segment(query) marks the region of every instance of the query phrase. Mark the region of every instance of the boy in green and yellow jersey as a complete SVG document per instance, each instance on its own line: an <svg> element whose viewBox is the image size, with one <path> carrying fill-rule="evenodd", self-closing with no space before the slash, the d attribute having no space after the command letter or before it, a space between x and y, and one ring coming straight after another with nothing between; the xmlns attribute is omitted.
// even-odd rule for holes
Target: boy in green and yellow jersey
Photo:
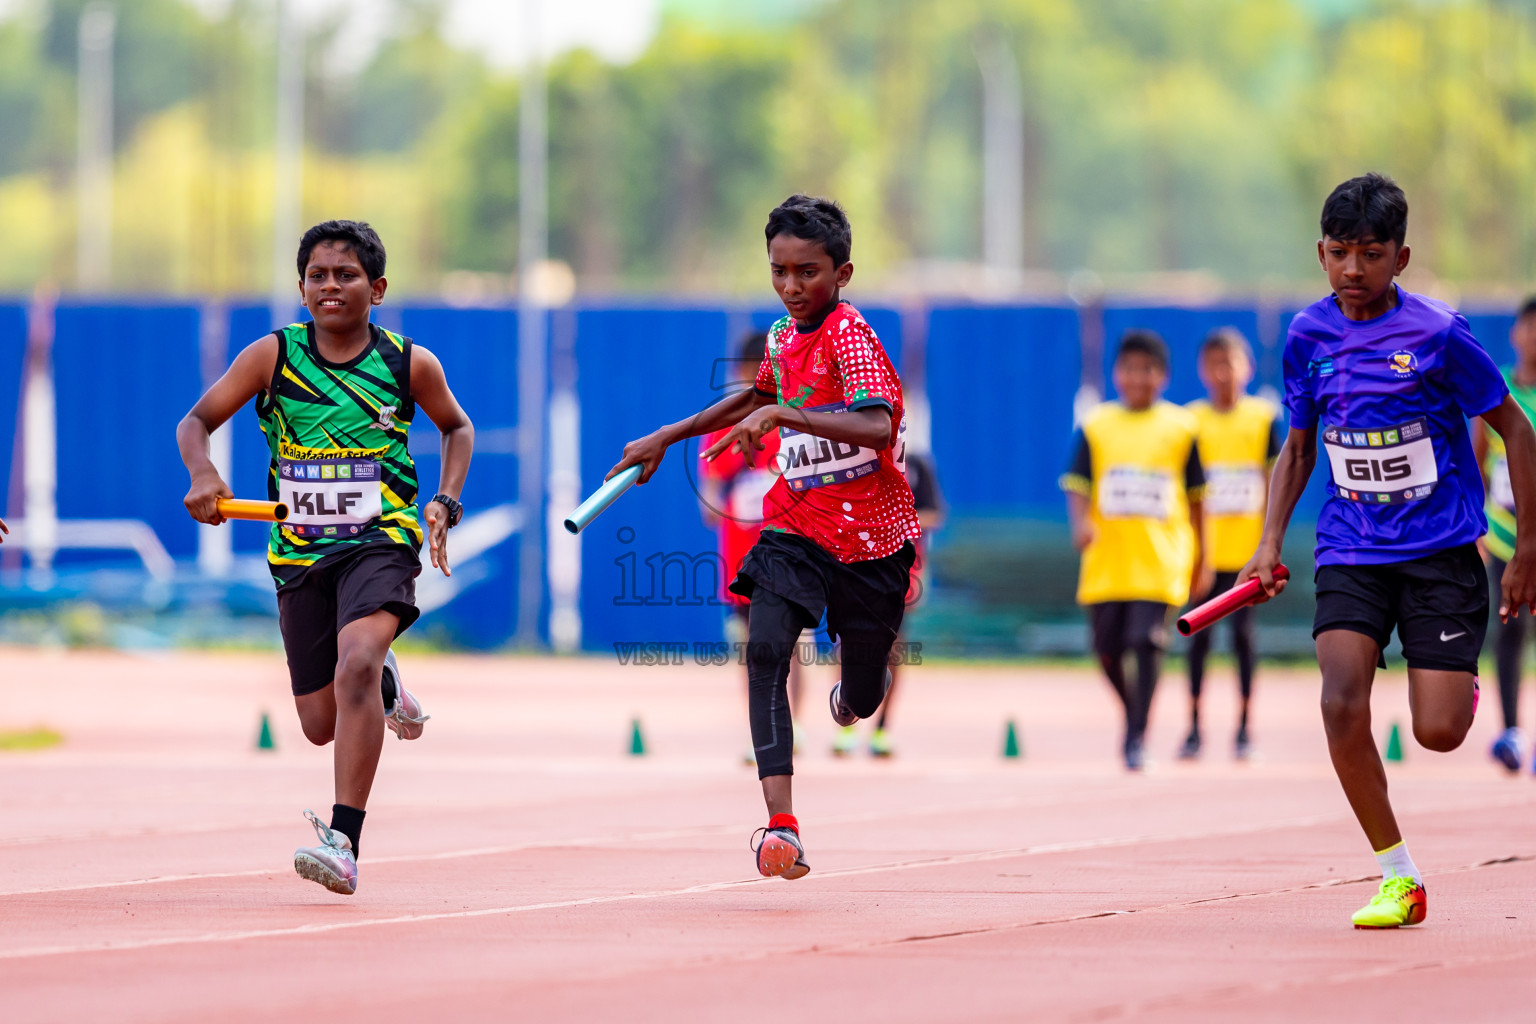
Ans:
<svg viewBox="0 0 1536 1024"><path fill-rule="evenodd" d="M1253 375L1253 361L1247 340L1234 328L1223 328L1207 337L1200 351L1200 375L1209 396L1185 406L1195 416L1200 457L1206 478L1204 509L1214 577L1211 593L1221 593L1235 585L1236 575L1252 556L1261 535L1267 500L1268 473L1283 441L1278 410L1272 403L1244 392ZM1255 662L1251 607L1229 615L1242 704L1233 752L1238 759L1247 759L1250 749L1248 722ZM1186 759L1198 757L1202 744L1199 710L1205 666L1215 628L1194 634L1188 647L1188 660L1191 700L1191 727L1179 757ZM1192 594L1197 601L1208 595Z"/></svg>
<svg viewBox="0 0 1536 1024"><path fill-rule="evenodd" d="M473 426L448 387L441 364L430 352L369 322L386 291L384 247L371 226L351 221L329 221L310 229L301 240L297 263L301 299L313 319L274 332L248 346L180 423L176 438L192 481L184 504L197 522L219 525L218 499L233 496L209 457L209 435L253 398L271 454L268 496L289 505L290 517L271 528L268 561L277 589L279 618L298 715L306 737L319 746L335 741L335 801L329 828L306 810L322 842L295 852L295 871L339 894L355 893L360 832L386 726L404 740L420 737L426 716L403 684L389 644L417 619L413 582L421 569L422 517L417 511L417 472L406 441L418 405L443 434L440 488L423 510L431 564L450 576L445 533L463 514L458 501L473 447Z"/></svg>
<svg viewBox="0 0 1536 1024"><path fill-rule="evenodd" d="M1140 770L1144 763L1144 736L1167 639L1169 612L1209 586L1210 574L1203 546L1202 499L1205 480L1197 447L1195 419L1187 410L1159 400L1168 378L1168 351L1160 337L1149 331L1130 331L1122 338L1112 372L1119 399L1099 405L1086 417L1074 442L1074 456L1060 483L1066 493L1074 546L1083 554L1077 598L1088 610L1095 653L1126 714L1123 756L1128 770ZM1124 657L1133 653L1136 667L1134 686L1125 676Z"/></svg>
<svg viewBox="0 0 1536 1024"><path fill-rule="evenodd" d="M1485 427L1480 419L1472 420L1474 450L1484 478L1485 509L1489 529L1481 541L1490 564L1492 587L1497 591L1505 569L1515 550L1516 528L1514 502L1504 441L1496 432ZM1491 755L1511 772L1518 772L1523 762L1525 742L1517 723L1521 656L1529 620L1512 617L1506 622L1495 623L1495 659L1504 729L1491 748ZM1536 422L1536 295L1523 303L1510 334L1517 361L1502 371L1511 395L1527 417Z"/></svg>

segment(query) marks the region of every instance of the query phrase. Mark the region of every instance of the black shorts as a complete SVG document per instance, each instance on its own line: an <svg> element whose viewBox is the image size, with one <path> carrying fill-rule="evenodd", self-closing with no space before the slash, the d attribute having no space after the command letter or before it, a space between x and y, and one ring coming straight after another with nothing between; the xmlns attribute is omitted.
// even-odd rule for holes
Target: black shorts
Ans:
<svg viewBox="0 0 1536 1024"><path fill-rule="evenodd" d="M1168 640L1167 624L1171 606L1163 603L1141 600L1094 603L1087 606L1095 654L1114 658L1120 656L1127 650L1148 644L1158 649L1166 649Z"/></svg>
<svg viewBox="0 0 1536 1024"><path fill-rule="evenodd" d="M1327 565L1315 570L1316 604L1313 638L1328 630L1344 629L1370 636L1385 650L1395 626L1409 668L1476 672L1488 624L1490 603L1487 573L1475 545L1469 544L1410 561L1379 565Z"/></svg>
<svg viewBox="0 0 1536 1024"><path fill-rule="evenodd" d="M395 636L401 635L421 614L414 604L414 579L420 572L419 556L409 547L395 544L371 544L325 560L308 569L298 581L278 592L278 613L294 696L316 693L332 682L338 658L337 636L345 625L384 609L400 617Z"/></svg>
<svg viewBox="0 0 1536 1024"><path fill-rule="evenodd" d="M834 640L846 636L858 638L861 642L894 641L902 623L916 548L910 541L890 556L852 563L840 563L831 553L804 537L775 530L764 530L728 589L749 599L757 586L768 590L803 608L813 625L826 613L829 636Z"/></svg>

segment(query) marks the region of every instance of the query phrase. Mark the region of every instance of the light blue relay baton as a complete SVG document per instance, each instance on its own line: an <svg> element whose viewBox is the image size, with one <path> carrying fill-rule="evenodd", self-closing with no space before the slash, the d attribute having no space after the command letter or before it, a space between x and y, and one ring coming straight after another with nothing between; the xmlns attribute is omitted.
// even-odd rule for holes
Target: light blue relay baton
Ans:
<svg viewBox="0 0 1536 1024"><path fill-rule="evenodd" d="M578 534L613 503L616 499L638 480L643 467L637 464L627 468L603 484L563 521L566 530L573 534Z"/></svg>

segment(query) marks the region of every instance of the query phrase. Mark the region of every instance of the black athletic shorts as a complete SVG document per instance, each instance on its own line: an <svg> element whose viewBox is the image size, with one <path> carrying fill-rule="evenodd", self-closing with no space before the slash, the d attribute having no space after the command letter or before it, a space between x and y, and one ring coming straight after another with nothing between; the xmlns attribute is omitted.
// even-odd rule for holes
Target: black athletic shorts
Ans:
<svg viewBox="0 0 1536 1024"><path fill-rule="evenodd" d="M902 623L916 547L909 541L888 557L850 563L839 562L832 554L806 538L776 530L764 530L728 589L749 599L758 586L802 607L814 625L825 611L830 638L852 636L869 643L872 637L888 637L893 643Z"/></svg>
<svg viewBox="0 0 1536 1024"><path fill-rule="evenodd" d="M1128 650L1147 644L1159 649L1166 649L1168 640L1167 624L1171 606L1163 603L1141 600L1094 603L1087 606L1094 651L1101 656L1118 657Z"/></svg>
<svg viewBox="0 0 1536 1024"><path fill-rule="evenodd" d="M1385 650L1395 626L1409 667L1476 673L1488 623L1490 605L1488 576L1475 544L1468 544L1410 561L1379 565L1326 565L1315 570L1316 605L1313 638L1328 630L1344 629L1370 636Z"/></svg>
<svg viewBox="0 0 1536 1024"><path fill-rule="evenodd" d="M331 684L338 659L337 635L345 625L384 609L400 617L395 636L401 635L421 614L414 604L414 580L420 572L419 556L409 547L395 544L371 544L320 562L307 570L299 581L277 592L280 624L294 696L314 693Z"/></svg>

